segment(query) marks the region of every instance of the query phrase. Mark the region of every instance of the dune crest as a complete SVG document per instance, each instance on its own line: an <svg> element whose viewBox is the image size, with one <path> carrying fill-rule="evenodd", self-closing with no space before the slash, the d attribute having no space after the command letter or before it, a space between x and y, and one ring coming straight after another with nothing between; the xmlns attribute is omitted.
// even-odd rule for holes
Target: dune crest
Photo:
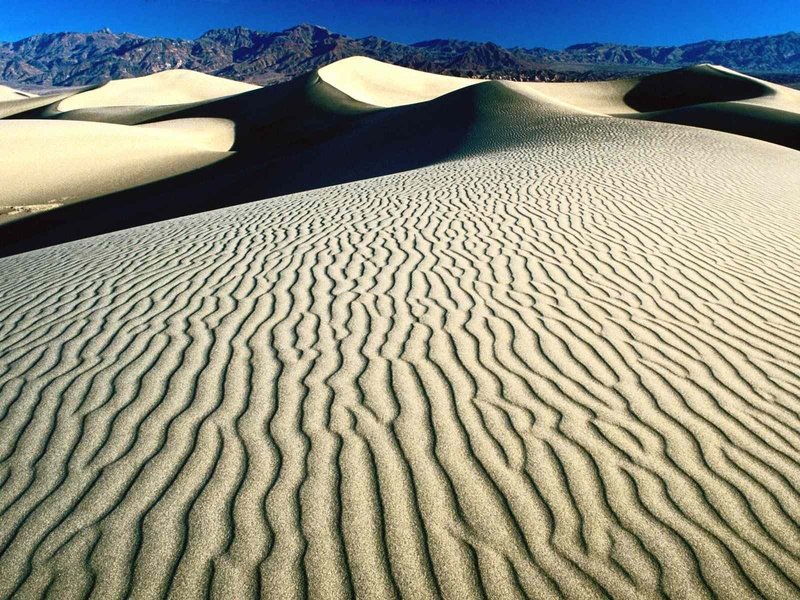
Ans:
<svg viewBox="0 0 800 600"><path fill-rule="evenodd" d="M43 105L38 119L0 120L0 136L13 150L0 166L9 211L35 213L52 194L103 194L102 184L129 189L22 218L0 229L0 297L0 598L401 598L791 598L800 596L800 279L800 152L777 144L714 130L654 121L656 110L621 119L605 114L642 82L560 88L496 81L443 83L360 60L276 86L189 104L85 110L131 120L127 125L66 119ZM753 110L753 98L686 105L663 111ZM765 102L784 102L777 87Z"/></svg>
<svg viewBox="0 0 800 600"><path fill-rule="evenodd" d="M474 84L481 81L428 73L385 63L366 57L352 57L335 62L318 70L318 74L321 79L356 100L376 106L385 107L393 107L427 101Z"/></svg>
<svg viewBox="0 0 800 600"><path fill-rule="evenodd" d="M0 221L27 215L26 206L37 206L37 212L47 207L53 208L153 181L211 164L229 156L228 150L233 143L233 124L220 120L193 120L189 123L164 123L136 127L69 121L39 121L11 120L0 122L0 139L12 149L0 163L0 178L4 182L0 192Z"/></svg>
<svg viewBox="0 0 800 600"><path fill-rule="evenodd" d="M10 101L23 99L28 98L36 96L34 95L23 92L13 89L9 87L0 85L0 102Z"/></svg>
<svg viewBox="0 0 800 600"><path fill-rule="evenodd" d="M56 107L63 112L84 108L183 104L200 101L205 101L259 89L259 86L230 80L188 70L169 70L142 77L112 81L96 88L70 97L60 102Z"/></svg>

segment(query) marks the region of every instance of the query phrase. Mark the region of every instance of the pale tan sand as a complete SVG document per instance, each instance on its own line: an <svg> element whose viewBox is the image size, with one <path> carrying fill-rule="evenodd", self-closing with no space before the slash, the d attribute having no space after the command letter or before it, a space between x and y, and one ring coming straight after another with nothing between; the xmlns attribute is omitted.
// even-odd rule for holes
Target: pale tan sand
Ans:
<svg viewBox="0 0 800 600"><path fill-rule="evenodd" d="M621 79L613 81L556 83L548 82L512 82L514 88L523 93L536 94L544 96L573 108L595 114L620 115L636 113L637 111L625 103L624 96L639 83L641 79Z"/></svg>
<svg viewBox="0 0 800 600"><path fill-rule="evenodd" d="M170 70L142 77L112 81L100 87L70 97L60 102L57 107L61 112L85 108L106 107L168 105L188 103L214 99L259 89L259 86L230 80L188 70Z"/></svg>
<svg viewBox="0 0 800 600"><path fill-rule="evenodd" d="M761 80L716 65L697 66L643 78L604 82L570 83L513 83L517 91L536 98L549 98L572 108L590 113L695 126L741 135L800 149L800 91Z"/></svg>
<svg viewBox="0 0 800 600"><path fill-rule="evenodd" d="M177 123L168 122L134 127L87 122L24 120L0 120L0 141L7 150L0 165L0 223L26 215L29 211L55 207L161 179L216 162L231 155L228 151L234 143L234 127L231 122L220 119L187 119Z"/></svg>
<svg viewBox="0 0 800 600"><path fill-rule="evenodd" d="M167 133L169 139L183 142L190 147L216 152L226 152L233 147L235 140L235 122L226 119L212 118L184 118L140 125L136 127L136 131L146 130Z"/></svg>
<svg viewBox="0 0 800 600"><path fill-rule="evenodd" d="M480 82L476 80L427 73L394 65L390 65L367 57L352 57L335 62L318 70L321 79L358 101L382 107L393 107L426 101Z"/></svg>
<svg viewBox="0 0 800 600"><path fill-rule="evenodd" d="M35 95L19 91L9 87L0 85L0 102L23 99L28 98L35 97Z"/></svg>
<svg viewBox="0 0 800 600"><path fill-rule="evenodd" d="M39 111L44 110L53 105L70 96L81 92L84 88L77 88L72 90L49 95L24 97L20 96L15 98L13 97L0 98L0 118L5 118L33 111ZM34 115L38 118L39 114Z"/></svg>
<svg viewBox="0 0 800 600"><path fill-rule="evenodd" d="M436 165L289 195L77 241L0 260L0 597L199 598L436 598L793 598L800 594L800 248L800 153L782 146L699 128L586 114L557 99L499 82L483 82L396 112L369 113L357 131L345 133L353 155L394 142L380 128L393 118L414 121L400 147L424 153L432 143L423 116L459 115L464 121ZM298 113L320 124L320 112Z"/></svg>

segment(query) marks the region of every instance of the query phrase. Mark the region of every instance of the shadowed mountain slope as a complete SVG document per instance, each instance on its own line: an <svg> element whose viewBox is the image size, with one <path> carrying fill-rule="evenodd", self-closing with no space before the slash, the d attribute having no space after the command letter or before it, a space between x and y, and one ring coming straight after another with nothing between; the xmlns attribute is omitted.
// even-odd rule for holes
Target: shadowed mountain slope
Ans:
<svg viewBox="0 0 800 600"><path fill-rule="evenodd" d="M242 27L212 30L195 40L148 38L127 33L117 34L104 30L91 33L63 33L41 34L11 43L0 43L0 79L27 85L59 86L97 84L124 78L137 77L172 69L188 69L233 79L269 84L288 80L344 58L364 56L399 65L440 74L536 81L614 79L626 74L640 74L701 63L713 63L753 73L800 74L800 34L794 32L751 39L724 41L709 40L681 46L648 47L603 43L576 44L563 50L502 48L495 43L437 39L410 45L398 44L372 36L356 39L311 24L302 24L279 32L256 31Z"/></svg>

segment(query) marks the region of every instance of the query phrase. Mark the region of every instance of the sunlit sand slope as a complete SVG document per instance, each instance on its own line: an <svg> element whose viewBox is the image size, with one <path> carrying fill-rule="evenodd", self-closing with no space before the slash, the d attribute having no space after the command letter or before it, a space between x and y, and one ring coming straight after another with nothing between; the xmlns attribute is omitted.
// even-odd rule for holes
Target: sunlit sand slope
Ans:
<svg viewBox="0 0 800 600"><path fill-rule="evenodd" d="M365 57L350 57L317 70L321 79L356 100L381 107L392 107L431 100L442 95L479 83L480 80L437 75L385 63Z"/></svg>
<svg viewBox="0 0 800 600"><path fill-rule="evenodd" d="M168 122L134 127L107 124L63 121L21 120L0 121L0 139L7 149L0 166L0 223L34 212L45 210L153 181L201 167L225 159L234 141L233 123L218 119L183 119L178 122Z"/></svg>
<svg viewBox="0 0 800 600"><path fill-rule="evenodd" d="M9 87L0 85L0 102L11 101L23 99L32 97L33 95L22 92Z"/></svg>
<svg viewBox="0 0 800 600"><path fill-rule="evenodd" d="M680 124L717 130L767 141L800 150L800 91L764 81L716 65L699 65L692 67L658 74L643 78L605 82L569 83L528 83L514 84L519 91L550 98L573 108L591 113Z"/></svg>
<svg viewBox="0 0 800 600"><path fill-rule="evenodd" d="M0 259L0 597L198 598L406 597L491 598L791 598L800 595L800 243L800 153L780 146L696 128L583 115L531 104L523 116L481 120L459 153L426 168L265 200ZM495 84L463 95L477 115L502 114L506 97Z"/></svg>
<svg viewBox="0 0 800 600"><path fill-rule="evenodd" d="M175 69L141 77L111 81L94 89L77 94L61 101L58 105L60 112L85 108L135 106L169 105L203 101L259 89L257 86L188 70Z"/></svg>

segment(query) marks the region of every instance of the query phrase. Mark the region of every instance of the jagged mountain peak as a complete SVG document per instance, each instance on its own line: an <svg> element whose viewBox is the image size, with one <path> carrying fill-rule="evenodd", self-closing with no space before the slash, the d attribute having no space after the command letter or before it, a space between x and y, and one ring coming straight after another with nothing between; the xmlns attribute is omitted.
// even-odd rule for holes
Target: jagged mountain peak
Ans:
<svg viewBox="0 0 800 600"><path fill-rule="evenodd" d="M672 68L706 62L754 73L800 73L800 35L796 32L739 40L697 42L680 46L642 46L596 42L575 44L562 50L538 48L504 48L493 42L434 39L406 45L371 36L355 39L312 23L302 23L277 32L260 31L241 26L209 30L195 40L144 37L128 33L115 33L106 28L90 33L66 32L38 34L12 43L0 43L0 80L24 86L58 86L91 84L115 78L144 75L166 69L183 68L259 83L270 83L285 80L342 58L360 55L428 71L481 77L550 80L606 78L661 68Z"/></svg>

